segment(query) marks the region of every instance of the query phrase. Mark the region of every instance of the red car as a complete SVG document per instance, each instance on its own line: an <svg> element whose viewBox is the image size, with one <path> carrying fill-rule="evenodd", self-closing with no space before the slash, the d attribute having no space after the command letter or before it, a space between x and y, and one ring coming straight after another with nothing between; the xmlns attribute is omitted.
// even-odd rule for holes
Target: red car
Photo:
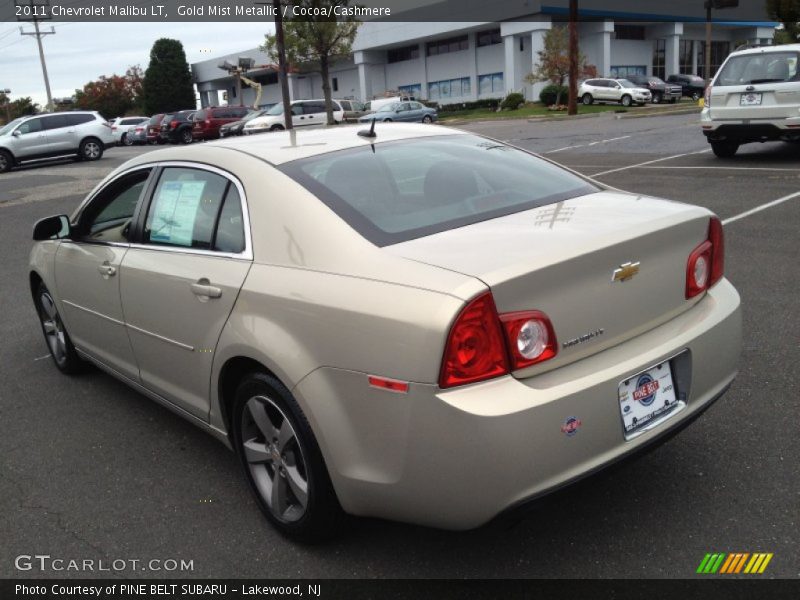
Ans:
<svg viewBox="0 0 800 600"><path fill-rule="evenodd" d="M160 138L161 123L166 113L160 113L152 116L146 125L146 141L148 144L163 143Z"/></svg>
<svg viewBox="0 0 800 600"><path fill-rule="evenodd" d="M195 113L192 133L194 140L218 139L220 136L219 130L222 125L240 120L251 110L250 107L238 106L229 106L225 107L211 107L200 110Z"/></svg>

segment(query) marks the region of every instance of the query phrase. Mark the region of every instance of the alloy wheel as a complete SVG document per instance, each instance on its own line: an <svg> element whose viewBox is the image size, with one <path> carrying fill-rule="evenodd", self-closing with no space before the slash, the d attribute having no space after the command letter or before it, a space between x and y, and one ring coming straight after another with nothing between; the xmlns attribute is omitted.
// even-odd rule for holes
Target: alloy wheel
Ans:
<svg viewBox="0 0 800 600"><path fill-rule="evenodd" d="M40 304L41 312L40 317L48 346L54 358L59 365L63 364L66 360L67 356L67 349L65 332L63 324L58 313L54 302L48 291L40 293Z"/></svg>
<svg viewBox="0 0 800 600"><path fill-rule="evenodd" d="M308 502L308 468L295 430L283 410L267 396L259 395L249 399L244 406L241 425L243 454L256 487L274 517L280 521L287 523L299 521L305 515Z"/></svg>
<svg viewBox="0 0 800 600"><path fill-rule="evenodd" d="M83 154L86 159L93 160L99 158L101 151L100 147L98 143L93 141L89 141L84 144L84 149Z"/></svg>

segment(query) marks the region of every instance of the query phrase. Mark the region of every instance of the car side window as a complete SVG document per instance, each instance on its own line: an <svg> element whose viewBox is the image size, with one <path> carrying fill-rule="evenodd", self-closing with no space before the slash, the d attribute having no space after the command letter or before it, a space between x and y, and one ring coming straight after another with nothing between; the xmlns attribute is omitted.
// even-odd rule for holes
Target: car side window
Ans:
<svg viewBox="0 0 800 600"><path fill-rule="evenodd" d="M68 125L65 115L51 115L49 116L42 117L42 121L43 129L48 130L52 130L60 128L67 127Z"/></svg>
<svg viewBox="0 0 800 600"><path fill-rule="evenodd" d="M35 118L27 121L20 125L16 130L23 134L35 133L43 130L42 118Z"/></svg>
<svg viewBox="0 0 800 600"><path fill-rule="evenodd" d="M78 226L78 237L88 241L127 243L129 241L130 225L137 205L142 195L151 169L142 169L116 180L98 193L82 211Z"/></svg>
<svg viewBox="0 0 800 600"><path fill-rule="evenodd" d="M222 217L223 207L229 188L234 186L226 177L204 170L185 167L166 167L162 173L148 211L144 233L144 243L205 250L215 249L215 232L217 224ZM235 224L236 215L231 207L225 214L228 221L225 225L227 233ZM225 245L231 246L231 236L226 233Z"/></svg>
<svg viewBox="0 0 800 600"><path fill-rule="evenodd" d="M229 185L220 214L214 240L213 249L217 251L231 253L242 253L245 248L245 240L243 219L241 207L241 199L237 189L234 185Z"/></svg>

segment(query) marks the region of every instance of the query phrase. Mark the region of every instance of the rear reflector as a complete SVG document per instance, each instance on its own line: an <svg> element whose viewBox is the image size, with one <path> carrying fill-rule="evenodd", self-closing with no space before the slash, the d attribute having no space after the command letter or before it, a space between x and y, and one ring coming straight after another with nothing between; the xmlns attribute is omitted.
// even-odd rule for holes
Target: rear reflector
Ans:
<svg viewBox="0 0 800 600"><path fill-rule="evenodd" d="M373 387L384 389L395 392L402 393L407 393L409 388L409 383L401 381L370 375L368 379L369 384Z"/></svg>

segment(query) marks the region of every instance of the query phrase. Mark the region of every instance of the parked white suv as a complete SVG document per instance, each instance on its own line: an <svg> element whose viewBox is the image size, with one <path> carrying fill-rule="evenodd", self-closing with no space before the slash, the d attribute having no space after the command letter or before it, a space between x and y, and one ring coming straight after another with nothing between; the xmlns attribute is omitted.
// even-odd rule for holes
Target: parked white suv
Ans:
<svg viewBox="0 0 800 600"><path fill-rule="evenodd" d="M584 81L579 87L578 96L584 105L590 105L594 102L617 102L627 107L635 103L642 105L652 100L651 92L647 89L639 86L625 79L596 78Z"/></svg>
<svg viewBox="0 0 800 600"><path fill-rule="evenodd" d="M325 125L327 121L325 103L324 99L313 99L309 100L298 100L291 103L293 127L298 127L318 125ZM283 103L278 103L268 110L263 116L255 118L246 123L243 129L245 135L270 131L284 130L284 122ZM332 100L334 121L340 124L344 119L344 111L337 100Z"/></svg>
<svg viewBox="0 0 800 600"><path fill-rule="evenodd" d="M782 141L800 142L800 44L785 45L753 48L734 52L728 57L706 90L704 107L701 114L701 127L716 156L724 158L733 157L740 145L751 142Z"/></svg>
<svg viewBox="0 0 800 600"><path fill-rule="evenodd" d="M101 158L105 149L116 144L109 125L98 112L91 111L73 111L20 117L0 128L0 172L8 171L17 164L27 161L71 155L75 155L82 160L97 160Z"/></svg>
<svg viewBox="0 0 800 600"><path fill-rule="evenodd" d="M134 130L137 125L141 125L149 120L149 117L131 116L127 117L118 117L111 122L111 131L117 143L122 145L129 146L133 144L133 139L128 137L129 133Z"/></svg>

